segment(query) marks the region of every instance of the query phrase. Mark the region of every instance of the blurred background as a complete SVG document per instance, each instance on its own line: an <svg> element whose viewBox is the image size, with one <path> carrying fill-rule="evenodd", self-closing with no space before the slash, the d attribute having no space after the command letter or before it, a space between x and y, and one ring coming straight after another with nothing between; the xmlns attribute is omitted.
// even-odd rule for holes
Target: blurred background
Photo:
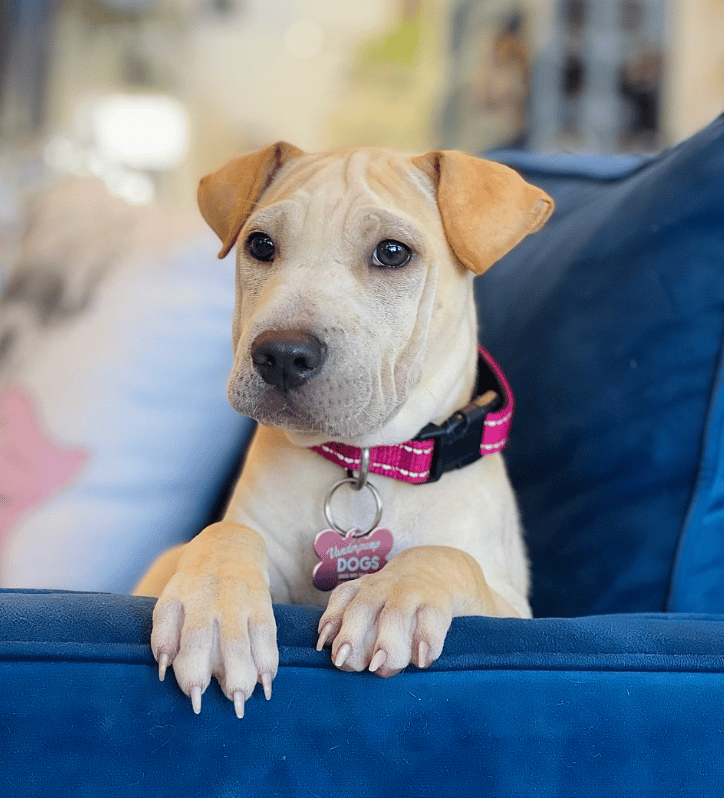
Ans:
<svg viewBox="0 0 726 798"><path fill-rule="evenodd" d="M112 193L138 205L158 201L175 207L193 205L198 177L238 154L282 138L308 150L363 144L386 145L414 152L443 146L477 153L500 144L542 151L647 152L677 143L710 121L723 108L723 4L717 0L407 0L21 0L2 0L0 7L0 234L10 243L23 191L53 174L97 175Z"/></svg>

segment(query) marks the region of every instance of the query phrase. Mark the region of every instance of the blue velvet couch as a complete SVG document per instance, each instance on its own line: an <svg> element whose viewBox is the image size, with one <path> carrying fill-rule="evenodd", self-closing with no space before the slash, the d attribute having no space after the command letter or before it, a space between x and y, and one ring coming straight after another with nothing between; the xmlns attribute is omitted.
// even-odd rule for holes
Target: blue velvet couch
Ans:
<svg viewBox="0 0 726 798"><path fill-rule="evenodd" d="M462 618L453 623L442 658L426 671L411 668L392 680L338 672L314 646L318 611L304 607L277 606L281 663L271 702L255 692L240 722L215 684L205 693L203 713L198 717L170 678L160 685L148 646L153 600L112 594L20 590L0 592L0 795L9 796L443 796L717 796L723 792L723 429L722 325L723 307L723 119L718 120L691 140L656 157L600 158L494 153L555 196L558 208L551 222L477 281L482 341L502 364L514 388L518 409L506 458L520 501L533 567L533 620Z"/></svg>

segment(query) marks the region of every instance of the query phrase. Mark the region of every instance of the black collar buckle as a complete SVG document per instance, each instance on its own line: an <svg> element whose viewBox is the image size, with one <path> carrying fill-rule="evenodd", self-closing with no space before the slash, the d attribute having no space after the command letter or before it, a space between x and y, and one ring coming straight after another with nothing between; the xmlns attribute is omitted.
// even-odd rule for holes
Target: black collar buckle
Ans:
<svg viewBox="0 0 726 798"><path fill-rule="evenodd" d="M440 425L428 423L413 440L434 440L434 445L428 482L437 481L443 473L469 465L481 457L481 447L485 420L488 414L501 408L503 399L494 390L488 390L483 395L476 398L465 407L456 412Z"/></svg>

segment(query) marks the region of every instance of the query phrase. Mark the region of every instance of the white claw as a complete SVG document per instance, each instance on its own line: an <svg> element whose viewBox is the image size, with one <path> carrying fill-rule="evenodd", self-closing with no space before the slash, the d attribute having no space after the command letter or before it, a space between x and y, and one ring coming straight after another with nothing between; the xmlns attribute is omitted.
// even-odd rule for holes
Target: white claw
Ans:
<svg viewBox="0 0 726 798"><path fill-rule="evenodd" d="M266 700L270 701L272 694L272 678L270 673L266 672L261 675L261 681L263 688L264 693Z"/></svg>
<svg viewBox="0 0 726 798"><path fill-rule="evenodd" d="M192 687L190 696L193 710L195 714L200 714L201 710L201 699L202 693L201 688L198 684Z"/></svg>
<svg viewBox="0 0 726 798"><path fill-rule="evenodd" d="M419 643L418 652L418 667L422 668L426 667L426 663L428 656L429 650L429 646L425 641L421 640Z"/></svg>
<svg viewBox="0 0 726 798"><path fill-rule="evenodd" d="M244 716L245 698L244 693L237 691L233 694L233 698L235 713L238 719L242 719Z"/></svg>
<svg viewBox="0 0 726 798"><path fill-rule="evenodd" d="M342 645L338 651L337 655L334 662L335 667L339 668L342 666L352 650L352 646L347 642Z"/></svg>
<svg viewBox="0 0 726 798"><path fill-rule="evenodd" d="M370 663L369 668L369 672L376 672L385 662L387 658L387 652L382 649L378 649L374 655Z"/></svg>
<svg viewBox="0 0 726 798"><path fill-rule="evenodd" d="M163 682L165 678L166 673L169 663L170 659L168 653L163 653L159 656L158 665L158 670L159 680Z"/></svg>
<svg viewBox="0 0 726 798"><path fill-rule="evenodd" d="M332 629L332 624L329 622L325 624L325 625L321 631L317 642L316 649L317 651L321 651L325 645Z"/></svg>

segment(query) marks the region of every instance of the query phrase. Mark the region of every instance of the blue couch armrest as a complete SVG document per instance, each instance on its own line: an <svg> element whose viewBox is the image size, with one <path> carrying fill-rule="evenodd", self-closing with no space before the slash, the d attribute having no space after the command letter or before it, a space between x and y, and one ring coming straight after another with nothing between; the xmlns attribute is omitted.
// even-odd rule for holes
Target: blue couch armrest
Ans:
<svg viewBox="0 0 726 798"><path fill-rule="evenodd" d="M160 685L148 645L153 600L112 594L0 591L0 670L4 693L0 708L0 794L7 796L238 796L450 796L581 795L584 784L591 796L722 795L723 622L720 616L663 614L528 620L477 618L455 619L441 659L425 672L412 668L387 681L370 674L342 674L314 646L319 609L284 606L276 607L281 663L270 703L256 689L239 721L215 683L205 693L200 717L169 677Z"/></svg>

